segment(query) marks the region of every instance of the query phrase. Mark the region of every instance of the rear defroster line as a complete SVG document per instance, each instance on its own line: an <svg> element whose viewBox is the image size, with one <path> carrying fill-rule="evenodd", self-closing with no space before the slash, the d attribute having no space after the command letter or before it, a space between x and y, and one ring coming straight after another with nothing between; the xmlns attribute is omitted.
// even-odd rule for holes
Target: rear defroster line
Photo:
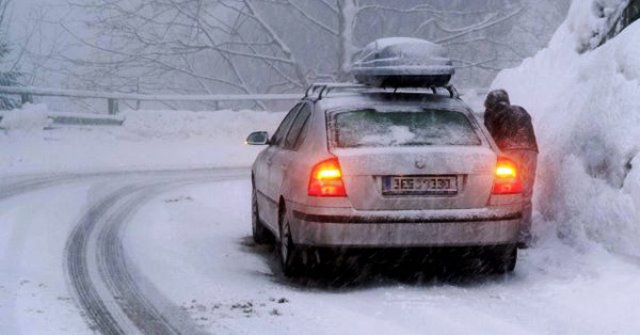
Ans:
<svg viewBox="0 0 640 335"><path fill-rule="evenodd" d="M210 176L191 177L187 176L161 182L129 185L115 190L97 203L84 215L70 236L65 249L65 265L69 282L76 295L76 300L94 328L102 334L128 334L134 332L149 334L197 334L202 332L190 319L188 314L162 296L146 277L140 273L128 258L122 245L122 233L127 223L139 208L163 191L195 183L244 179L246 175Z"/></svg>

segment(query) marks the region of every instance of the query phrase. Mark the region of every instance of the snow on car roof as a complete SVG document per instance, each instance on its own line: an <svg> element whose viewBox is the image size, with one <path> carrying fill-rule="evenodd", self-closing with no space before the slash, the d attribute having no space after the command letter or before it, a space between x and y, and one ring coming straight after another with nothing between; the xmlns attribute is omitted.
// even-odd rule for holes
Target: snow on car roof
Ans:
<svg viewBox="0 0 640 335"><path fill-rule="evenodd" d="M385 86L385 85L402 87L411 86L442 86L448 83L455 70L449 57L447 49L437 44L422 39L401 37L379 39L371 43L361 50L353 64L352 71L357 81L366 84L376 86Z"/></svg>

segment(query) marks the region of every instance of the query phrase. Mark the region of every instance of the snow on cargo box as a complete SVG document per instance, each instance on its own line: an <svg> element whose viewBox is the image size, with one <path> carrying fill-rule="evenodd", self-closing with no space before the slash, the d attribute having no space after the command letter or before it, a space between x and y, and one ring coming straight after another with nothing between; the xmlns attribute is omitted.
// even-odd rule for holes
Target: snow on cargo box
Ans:
<svg viewBox="0 0 640 335"><path fill-rule="evenodd" d="M449 57L446 48L425 40L413 38L396 38L380 38L366 46L358 55L353 65L352 71L357 81L367 85L382 87L421 87L444 86L448 84L455 70Z"/></svg>

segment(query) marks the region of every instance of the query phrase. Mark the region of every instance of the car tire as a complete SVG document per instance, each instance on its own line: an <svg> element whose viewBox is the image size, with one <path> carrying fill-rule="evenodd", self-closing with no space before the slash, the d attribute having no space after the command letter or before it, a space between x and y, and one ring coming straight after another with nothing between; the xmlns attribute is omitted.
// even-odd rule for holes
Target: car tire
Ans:
<svg viewBox="0 0 640 335"><path fill-rule="evenodd" d="M288 219L286 218L286 214L282 214L280 220L280 237L278 243L278 251L282 270L285 277L296 277L301 273L302 263L300 250L294 245L291 233L290 225Z"/></svg>
<svg viewBox="0 0 640 335"><path fill-rule="evenodd" d="M486 261L488 264L490 272L496 274L501 274L510 273L514 271L517 261L517 257L518 249L516 245L507 245L505 246L498 246L491 248L487 250Z"/></svg>
<svg viewBox="0 0 640 335"><path fill-rule="evenodd" d="M251 208L252 214L252 233L253 239L256 244L265 244L269 242L271 237L270 232L266 228L261 222L259 218L259 212L257 200L257 192L255 186L256 185L252 185L252 204Z"/></svg>

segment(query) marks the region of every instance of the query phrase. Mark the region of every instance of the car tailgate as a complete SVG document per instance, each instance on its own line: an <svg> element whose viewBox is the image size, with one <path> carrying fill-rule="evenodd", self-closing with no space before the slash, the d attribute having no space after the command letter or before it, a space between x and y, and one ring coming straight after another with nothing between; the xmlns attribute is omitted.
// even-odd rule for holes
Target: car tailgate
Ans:
<svg viewBox="0 0 640 335"><path fill-rule="evenodd" d="M497 156L491 149L481 146L442 146L438 147L424 146L419 147L354 148L346 149L335 149L331 152L338 157L342 170L348 197L354 208L361 210L399 210L480 208L487 205L492 189ZM447 187L428 187L429 183L437 184L447 182ZM399 189L394 184L403 183L403 188ZM422 183L424 187L414 187L414 184Z"/></svg>

